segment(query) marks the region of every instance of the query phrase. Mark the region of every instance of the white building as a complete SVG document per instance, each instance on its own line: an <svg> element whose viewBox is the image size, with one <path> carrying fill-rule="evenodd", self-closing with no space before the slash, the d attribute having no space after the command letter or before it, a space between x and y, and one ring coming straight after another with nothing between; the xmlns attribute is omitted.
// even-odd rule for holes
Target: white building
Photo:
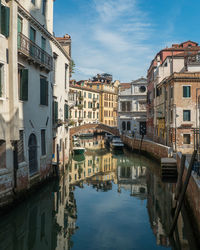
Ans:
<svg viewBox="0 0 200 250"><path fill-rule="evenodd" d="M131 82L131 84L130 88L124 90L120 92L119 91L118 100L118 127L121 133L134 133L135 136L140 135L143 133L146 134L146 105L147 85L147 81L144 77L139 79Z"/></svg>
<svg viewBox="0 0 200 250"><path fill-rule="evenodd" d="M74 85L70 85L69 103L70 107L70 118L72 123L71 125L79 126L80 125L92 123L98 123L100 118L99 116L100 102L100 91L87 87Z"/></svg>
<svg viewBox="0 0 200 250"><path fill-rule="evenodd" d="M58 100L64 113L64 105L68 100L69 70L65 68L66 63L69 66L70 57L61 45L53 35L53 1L42 0L32 1L34 0L6 1L0 1L1 6L0 51L0 206L9 201L8 197L14 198L14 193L28 189L36 183L48 177L52 170L51 164L52 160L52 147L53 129L52 124L53 100L53 92ZM60 67L55 67L53 57L56 53L59 59ZM67 133L63 130L58 132L57 136L63 133L61 138L67 138ZM61 87L63 91L57 90L56 84ZM57 76L54 82L54 69Z"/></svg>

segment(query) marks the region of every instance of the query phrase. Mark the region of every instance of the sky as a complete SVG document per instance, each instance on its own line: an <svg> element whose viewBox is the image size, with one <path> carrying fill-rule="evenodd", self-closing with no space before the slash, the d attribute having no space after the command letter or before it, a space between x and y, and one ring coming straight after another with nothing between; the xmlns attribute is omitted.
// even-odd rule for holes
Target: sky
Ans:
<svg viewBox="0 0 200 250"><path fill-rule="evenodd" d="M72 57L75 63L75 72L71 77L77 80L88 79L99 73L109 73L113 75L113 79L123 82L129 82L142 76L146 77L147 71L150 64L156 53L163 48L169 47L174 43L180 43L184 41L191 40L200 43L200 0L56 0L54 3L54 31L56 36L62 36L67 33L71 36L72 42Z"/></svg>

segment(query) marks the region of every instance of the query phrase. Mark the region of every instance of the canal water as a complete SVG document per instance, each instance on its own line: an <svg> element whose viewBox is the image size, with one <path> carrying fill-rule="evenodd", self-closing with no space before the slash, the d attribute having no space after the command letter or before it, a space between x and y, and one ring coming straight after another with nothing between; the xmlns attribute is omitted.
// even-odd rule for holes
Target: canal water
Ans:
<svg viewBox="0 0 200 250"><path fill-rule="evenodd" d="M124 150L124 152L110 152L110 150L105 148L103 138L99 137L92 139L86 139L82 140L82 144L87 150L85 155L73 157L69 166L66 170L65 175L58 181L52 181L24 202L18 206L11 212L0 218L0 250L77 250L122 250L181 249L193 250L198 249L194 239L187 212L183 209L179 218L177 227L173 238L168 238L167 233L171 224L171 213L172 203L175 187L173 183L163 183L160 178L160 169L159 164L143 156Z"/></svg>

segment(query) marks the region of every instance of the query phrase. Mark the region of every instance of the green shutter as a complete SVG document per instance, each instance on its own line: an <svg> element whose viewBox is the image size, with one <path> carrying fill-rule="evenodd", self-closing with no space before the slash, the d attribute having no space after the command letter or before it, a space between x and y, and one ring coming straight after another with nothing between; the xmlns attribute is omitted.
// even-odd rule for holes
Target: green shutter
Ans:
<svg viewBox="0 0 200 250"><path fill-rule="evenodd" d="M10 21L9 23L10 17L10 9L7 7L2 5L1 8L1 33L7 37L9 37L9 25Z"/></svg>
<svg viewBox="0 0 200 250"><path fill-rule="evenodd" d="M43 105L47 105L48 107L48 81L47 83L46 79L42 78L40 80L40 104Z"/></svg>
<svg viewBox="0 0 200 250"><path fill-rule="evenodd" d="M25 101L29 100L28 99L28 69L22 69L20 75L20 100Z"/></svg>
<svg viewBox="0 0 200 250"><path fill-rule="evenodd" d="M66 103L64 107L65 113L65 119L66 121L69 117L68 116L68 105Z"/></svg>
<svg viewBox="0 0 200 250"><path fill-rule="evenodd" d="M45 105L49 106L48 105L48 81L45 80Z"/></svg>
<svg viewBox="0 0 200 250"><path fill-rule="evenodd" d="M58 118L58 102L54 101L54 122L57 122Z"/></svg>

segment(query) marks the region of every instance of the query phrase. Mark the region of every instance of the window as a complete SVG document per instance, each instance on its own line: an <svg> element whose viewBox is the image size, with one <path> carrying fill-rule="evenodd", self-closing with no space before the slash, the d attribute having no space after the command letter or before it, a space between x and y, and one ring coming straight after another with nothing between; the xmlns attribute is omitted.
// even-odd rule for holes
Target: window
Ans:
<svg viewBox="0 0 200 250"><path fill-rule="evenodd" d="M66 121L69 117L68 113L69 115L69 111L68 104L65 103L64 106L64 116Z"/></svg>
<svg viewBox="0 0 200 250"><path fill-rule="evenodd" d="M131 111L131 103L129 102L127 102L127 111Z"/></svg>
<svg viewBox="0 0 200 250"><path fill-rule="evenodd" d="M97 103L97 108L99 108L99 103Z"/></svg>
<svg viewBox="0 0 200 250"><path fill-rule="evenodd" d="M36 38L36 30L34 28L30 27L30 40L33 42L35 42Z"/></svg>
<svg viewBox="0 0 200 250"><path fill-rule="evenodd" d="M128 131L131 130L131 125L129 120L127 123L127 129Z"/></svg>
<svg viewBox="0 0 200 250"><path fill-rule="evenodd" d="M99 89L99 85L97 85L97 89Z"/></svg>
<svg viewBox="0 0 200 250"><path fill-rule="evenodd" d="M43 105L48 106L48 83L46 79L42 77L40 79L40 104Z"/></svg>
<svg viewBox="0 0 200 250"><path fill-rule="evenodd" d="M36 30L34 28L30 27L30 40L35 43L36 37ZM30 55L34 57L35 55L36 50L35 52L35 46L31 44L30 43L29 49Z"/></svg>
<svg viewBox="0 0 200 250"><path fill-rule="evenodd" d="M84 101L84 108L86 108L86 101ZM84 92L84 94L85 94L85 93Z"/></svg>
<svg viewBox="0 0 200 250"><path fill-rule="evenodd" d="M44 50L46 50L46 39L43 37L41 37L41 48Z"/></svg>
<svg viewBox="0 0 200 250"><path fill-rule="evenodd" d="M3 79L3 64L0 64L0 97L4 96L3 95L3 84L4 86Z"/></svg>
<svg viewBox="0 0 200 250"><path fill-rule="evenodd" d="M42 14L45 15L46 13L46 6L47 0L43 0L42 5Z"/></svg>
<svg viewBox="0 0 200 250"><path fill-rule="evenodd" d="M58 120L58 102L57 101L53 101L53 123L56 123Z"/></svg>
<svg viewBox="0 0 200 250"><path fill-rule="evenodd" d="M126 129L126 122L124 120L122 123L122 130L125 131Z"/></svg>
<svg viewBox="0 0 200 250"><path fill-rule="evenodd" d="M88 112L88 118L92 118L92 112Z"/></svg>
<svg viewBox="0 0 200 250"><path fill-rule="evenodd" d="M31 1L35 6L35 0L31 0Z"/></svg>
<svg viewBox="0 0 200 250"><path fill-rule="evenodd" d="M0 33L4 35L5 37L9 37L9 28L10 22L9 24L10 16L10 9L7 7L3 5L1 5L1 0L0 2Z"/></svg>
<svg viewBox="0 0 200 250"><path fill-rule="evenodd" d="M99 113L97 111L97 120L99 117Z"/></svg>
<svg viewBox="0 0 200 250"><path fill-rule="evenodd" d="M19 140L17 142L17 151L18 159L18 163L24 162L25 158L24 160L24 132L25 131L21 130L19 132Z"/></svg>
<svg viewBox="0 0 200 250"><path fill-rule="evenodd" d="M88 102L88 108L92 108L92 102Z"/></svg>
<svg viewBox="0 0 200 250"><path fill-rule="evenodd" d="M2 168L6 168L6 141L2 140L0 140L0 159L1 163L0 166L0 170Z"/></svg>
<svg viewBox="0 0 200 250"><path fill-rule="evenodd" d="M19 90L19 100L23 101L27 101L28 99L28 69L18 69L18 74Z"/></svg>
<svg viewBox="0 0 200 250"><path fill-rule="evenodd" d="M187 98L191 97L191 87L189 86L183 86L183 97Z"/></svg>
<svg viewBox="0 0 200 250"><path fill-rule="evenodd" d="M95 118L95 112L93 112L93 118Z"/></svg>
<svg viewBox="0 0 200 250"><path fill-rule="evenodd" d="M172 86L170 89L170 98L173 98L173 92L174 88Z"/></svg>
<svg viewBox="0 0 200 250"><path fill-rule="evenodd" d="M22 18L18 16L18 33L22 33ZM20 49L21 45L21 38L18 34L18 46Z"/></svg>
<svg viewBox="0 0 200 250"><path fill-rule="evenodd" d="M86 111L84 111L84 118L86 118Z"/></svg>
<svg viewBox="0 0 200 250"><path fill-rule="evenodd" d="M77 118L77 111L75 111L75 118Z"/></svg>
<svg viewBox="0 0 200 250"><path fill-rule="evenodd" d="M191 119L191 111L189 110L183 110L183 121L190 121Z"/></svg>
<svg viewBox="0 0 200 250"><path fill-rule="evenodd" d="M79 111L79 118L81 118L81 111Z"/></svg>
<svg viewBox="0 0 200 250"><path fill-rule="evenodd" d="M86 97L86 92L84 92L84 97Z"/></svg>
<svg viewBox="0 0 200 250"><path fill-rule="evenodd" d="M183 144L190 144L190 134L184 134L183 137Z"/></svg>
<svg viewBox="0 0 200 250"><path fill-rule="evenodd" d="M126 103L124 102L121 103L122 109L122 111L125 111L126 109Z"/></svg>
<svg viewBox="0 0 200 250"><path fill-rule="evenodd" d="M65 64L65 89L67 89L68 73L68 66L69 65Z"/></svg>
<svg viewBox="0 0 200 250"><path fill-rule="evenodd" d="M42 129L41 132L41 155L46 155L46 144L45 133L45 129Z"/></svg>
<svg viewBox="0 0 200 250"><path fill-rule="evenodd" d="M92 94L90 93L88 93L88 98L92 98Z"/></svg>

